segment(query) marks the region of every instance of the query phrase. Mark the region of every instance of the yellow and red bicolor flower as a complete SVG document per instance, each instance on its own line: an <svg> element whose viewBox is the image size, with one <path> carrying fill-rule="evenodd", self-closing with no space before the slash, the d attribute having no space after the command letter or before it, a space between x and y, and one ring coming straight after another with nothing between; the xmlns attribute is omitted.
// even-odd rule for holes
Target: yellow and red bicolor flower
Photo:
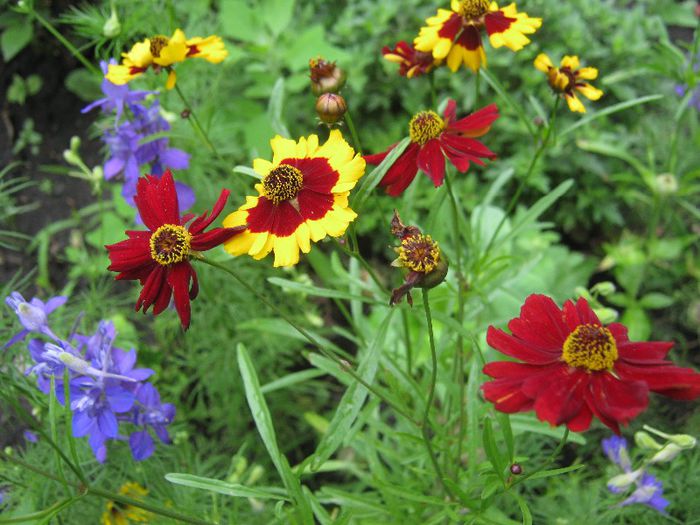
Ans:
<svg viewBox="0 0 700 525"><path fill-rule="evenodd" d="M501 9L496 2L486 0L451 0L451 10L439 9L436 15L427 19L427 27L423 27L414 41L417 51L430 52L435 60L446 60L448 67L455 73L464 62L474 72L486 66L487 62L480 30L485 29L492 46L496 48L505 46L517 52L531 41L525 35L534 33L541 25L541 18L530 18L526 13L518 13L515 2Z"/></svg>
<svg viewBox="0 0 700 525"><path fill-rule="evenodd" d="M128 525L136 523L150 523L154 516L149 512L136 506L111 500L108 500L103 514L101 520L101 525ZM135 500L143 500L148 494L148 490L137 483L133 482L127 482L120 487L119 491L119 495L125 496Z"/></svg>
<svg viewBox="0 0 700 525"><path fill-rule="evenodd" d="M604 92L594 87L585 80L594 80L598 75L598 69L591 67L580 67L580 62L578 56L564 56L560 63L560 67L555 67L549 57L541 52L534 61L535 68L547 74L549 84L555 92L563 94L571 111L585 113L585 107L577 96L577 91L590 100L596 101L602 97Z"/></svg>
<svg viewBox="0 0 700 525"><path fill-rule="evenodd" d="M299 260L299 252L308 253L312 242L318 242L327 236L336 237L343 235L349 224L358 216L348 205L348 194L365 171L365 162L343 138L339 130L333 130L325 144L319 145L318 135L303 136L298 142L278 136L271 140L273 155L272 161L256 159L253 165L255 171L262 176L262 182L255 186L259 196L248 196L245 203L235 212L226 217L223 224L228 228L248 227L224 246L231 255L249 254L256 259L261 259L274 250L274 267L295 265Z"/></svg>
<svg viewBox="0 0 700 525"><path fill-rule="evenodd" d="M443 61L434 59L431 53L427 52L417 51L413 45L401 40L395 45L393 49L387 46L383 46L382 53L385 59L390 62L399 64L399 74L408 78L416 77L428 73L435 67L440 65Z"/></svg>
<svg viewBox="0 0 700 525"><path fill-rule="evenodd" d="M128 53L122 53L123 63L110 65L106 77L110 82L119 85L125 84L141 75L150 67L157 71L165 67L168 71L168 77L166 83L166 89L172 89L176 84L176 74L172 66L189 58L203 58L212 63L220 63L225 59L228 53L221 38L213 35L205 38L197 37L187 40L183 31L178 28L170 38L160 35L149 38L135 44Z"/></svg>

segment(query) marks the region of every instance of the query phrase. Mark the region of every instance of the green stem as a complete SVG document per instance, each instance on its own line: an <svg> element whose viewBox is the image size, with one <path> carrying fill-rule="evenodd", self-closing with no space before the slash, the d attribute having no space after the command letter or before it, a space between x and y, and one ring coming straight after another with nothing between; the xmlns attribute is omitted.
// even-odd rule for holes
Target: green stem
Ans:
<svg viewBox="0 0 700 525"><path fill-rule="evenodd" d="M150 512L177 520L186 523L197 525L213 525L211 522L192 517L143 501L135 499L116 493L98 488L88 486L82 483L72 484L81 494L98 496L110 500L126 505L131 505L146 510ZM52 473L43 470L18 458L8 455L4 451L0 451L0 459L11 462L44 477L59 482L63 481L59 477Z"/></svg>
<svg viewBox="0 0 700 525"><path fill-rule="evenodd" d="M427 400L425 406L421 427L425 445L439 481L446 493L453 499L457 499L445 482L443 474L432 445L429 433L429 417L434 397L437 375L437 357L429 298L429 289L422 289L423 306L428 327L429 340L431 353L431 373Z"/></svg>
<svg viewBox="0 0 700 525"><path fill-rule="evenodd" d="M349 110L345 112L344 118L345 122L350 132L356 152L362 155L363 153L362 146L359 137L358 133L355 126Z"/></svg>
<svg viewBox="0 0 700 525"><path fill-rule="evenodd" d="M477 69L476 73L475 74L475 80L474 103L474 111L476 111L479 105L480 91L480 69Z"/></svg>
<svg viewBox="0 0 700 525"><path fill-rule="evenodd" d="M429 73L429 79L431 99L431 107L435 110L437 110L437 96L435 83L434 70Z"/></svg>
<svg viewBox="0 0 700 525"><path fill-rule="evenodd" d="M218 262L208 259L200 254L195 259L225 272L232 276L240 284L254 295L264 304L272 310L320 351L322 355L330 359L337 365L362 385L369 391L379 398L414 425L419 427L419 423L406 411L401 407L397 405L374 387L368 383L333 352L325 348L308 333L305 329L300 326L275 304L269 300L257 289L226 266Z"/></svg>
<svg viewBox="0 0 700 525"><path fill-rule="evenodd" d="M406 310L402 309L401 311L406 351L406 362L407 372L408 376L412 376L412 346L409 327L408 318L408 314Z"/></svg>
<svg viewBox="0 0 700 525"><path fill-rule="evenodd" d="M66 429L72 429L72 412L70 404L70 379L68 367L65 367L63 380L64 390L64 413ZM69 448L74 465L73 469L80 480L84 485L88 484L86 475L82 470L75 445L75 441L71 433L67 437L69 444Z"/></svg>
<svg viewBox="0 0 700 525"><path fill-rule="evenodd" d="M479 260L477 264L477 274L482 263L486 261L488 255L502 228L510 213L514 210L517 205L521 195L527 185L537 163L539 159L547 147L551 136L555 126L556 113L559 105L560 97L557 95L553 104L547 128L544 136L531 160L527 171L525 175L522 179L508 205L502 218L499 222L484 251L483 255Z"/></svg>
<svg viewBox="0 0 700 525"><path fill-rule="evenodd" d="M202 141L219 160L223 160L216 148L207 135L191 105L178 85L175 84L174 88L189 114L188 120Z"/></svg>
<svg viewBox="0 0 700 525"><path fill-rule="evenodd" d="M355 258L367 272L375 283L383 293L387 293L386 289L373 268L369 263L361 254L359 251L359 245L356 237L352 231L351 239L354 239L354 246L351 250L346 246L342 244L336 239L336 241L341 250L349 256Z"/></svg>
<svg viewBox="0 0 700 525"><path fill-rule="evenodd" d="M102 76L102 72L91 62L69 41L46 19L35 10L34 9L30 2L25 2L28 14L33 17L50 33L79 61L93 74Z"/></svg>

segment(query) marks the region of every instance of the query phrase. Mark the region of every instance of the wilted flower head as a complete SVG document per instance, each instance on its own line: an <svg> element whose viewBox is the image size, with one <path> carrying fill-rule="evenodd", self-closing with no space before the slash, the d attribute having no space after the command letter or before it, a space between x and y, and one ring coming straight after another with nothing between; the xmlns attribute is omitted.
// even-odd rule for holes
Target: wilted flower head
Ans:
<svg viewBox="0 0 700 525"><path fill-rule="evenodd" d="M309 66L312 92L316 95L320 95L324 93L337 93L344 87L346 79L345 73L341 68L337 66L335 61L328 61L320 57L310 59Z"/></svg>
<svg viewBox="0 0 700 525"><path fill-rule="evenodd" d="M393 49L387 46L383 47L382 52L385 59L390 62L399 64L399 74L408 78L417 77L430 72L435 67L440 65L443 61L434 59L431 53L416 50L414 46L404 41L400 41L395 45Z"/></svg>
<svg viewBox="0 0 700 525"><path fill-rule="evenodd" d="M541 52L534 61L534 67L547 75L549 85L555 92L560 93L565 97L569 108L572 112L585 113L585 108L577 96L577 92L581 94L590 100L595 101L602 97L603 92L585 81L595 79L598 75L598 69L591 67L581 67L578 56L563 56L559 67L555 67L549 57Z"/></svg>
<svg viewBox="0 0 700 525"><path fill-rule="evenodd" d="M391 305L397 304L405 295L410 305L413 301L409 291L414 287L423 288L432 288L443 282L448 270L448 264L446 258L430 235L423 235L417 227L404 225L401 220L396 209L391 222L391 233L400 239L400 245L394 249L399 256L391 265L406 268L408 272L402 285L398 288L393 290L390 301Z"/></svg>

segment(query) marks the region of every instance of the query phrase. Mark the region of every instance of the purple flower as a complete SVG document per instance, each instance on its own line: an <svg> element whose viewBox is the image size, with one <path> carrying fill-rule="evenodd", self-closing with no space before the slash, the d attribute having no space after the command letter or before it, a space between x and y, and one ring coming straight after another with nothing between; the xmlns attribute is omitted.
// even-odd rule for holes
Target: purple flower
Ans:
<svg viewBox="0 0 700 525"><path fill-rule="evenodd" d="M138 386L136 392L137 405L134 410L133 423L144 428L131 434L129 441L133 457L138 461L144 460L151 456L155 447L154 442L148 430L149 428L153 430L162 443L171 443L167 428L174 418L176 410L174 405L169 403L161 404L159 393L151 383L145 383Z"/></svg>
<svg viewBox="0 0 700 525"><path fill-rule="evenodd" d="M33 443L37 443L38 441L38 435L34 432L29 430L25 430L23 433L24 439L28 442Z"/></svg>
<svg viewBox="0 0 700 525"><path fill-rule="evenodd" d="M147 96L151 94L157 94L159 91L131 91L127 84L121 85L117 85L104 78L101 85L102 92L104 93L105 97L90 104L82 109L80 113L86 113L99 106L103 112L109 112L116 111L115 126L119 123L126 104L133 104L142 100ZM116 59L110 59L109 63L101 60L100 65L104 75L106 76L109 64L117 64Z"/></svg>
<svg viewBox="0 0 700 525"><path fill-rule="evenodd" d="M632 470L629 455L627 449L627 440L623 437L614 435L609 438L603 440L602 443L603 450L610 460L621 468L626 472L630 472Z"/></svg>
<svg viewBox="0 0 700 525"><path fill-rule="evenodd" d="M663 487L661 482L652 475L645 473L641 478L636 481L637 489L625 500L617 505L624 506L636 503L644 504L661 513L666 513L665 508L671 503L663 497Z"/></svg>
<svg viewBox="0 0 700 525"><path fill-rule="evenodd" d="M19 292L14 292L5 299L6 304L14 311L23 327L23 329L9 340L2 348L6 348L22 340L30 333L40 333L48 336L54 339L57 339L48 325L48 315L66 302L67 298L62 296L53 297L45 303L39 299L35 297L28 303Z"/></svg>
<svg viewBox="0 0 700 525"><path fill-rule="evenodd" d="M38 387L44 394L48 394L50 389L50 377L55 376L56 397L62 403L63 401L63 375L65 367L65 363L58 357L63 353L68 353L78 358L80 354L68 343L59 341L60 346L50 343L46 343L37 339L33 339L28 343L28 348L35 365L26 370L25 375L36 374Z"/></svg>

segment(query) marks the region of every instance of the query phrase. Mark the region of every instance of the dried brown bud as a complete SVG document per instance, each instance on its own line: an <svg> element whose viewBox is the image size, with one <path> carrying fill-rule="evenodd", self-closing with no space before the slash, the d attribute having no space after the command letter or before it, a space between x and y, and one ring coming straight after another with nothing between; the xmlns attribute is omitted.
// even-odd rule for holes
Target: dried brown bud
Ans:
<svg viewBox="0 0 700 525"><path fill-rule="evenodd" d="M522 474L523 470L521 465L517 463L515 463L510 466L510 472L514 475L518 475Z"/></svg>
<svg viewBox="0 0 700 525"><path fill-rule="evenodd" d="M338 93L345 84L346 76L343 70L337 66L335 62L329 62L320 57L309 60L309 66L312 92L316 95L320 95L326 93Z"/></svg>
<svg viewBox="0 0 700 525"><path fill-rule="evenodd" d="M318 97L315 108L318 116L321 121L330 125L336 123L342 119L347 110L347 105L344 98L341 95L332 93L324 93Z"/></svg>

